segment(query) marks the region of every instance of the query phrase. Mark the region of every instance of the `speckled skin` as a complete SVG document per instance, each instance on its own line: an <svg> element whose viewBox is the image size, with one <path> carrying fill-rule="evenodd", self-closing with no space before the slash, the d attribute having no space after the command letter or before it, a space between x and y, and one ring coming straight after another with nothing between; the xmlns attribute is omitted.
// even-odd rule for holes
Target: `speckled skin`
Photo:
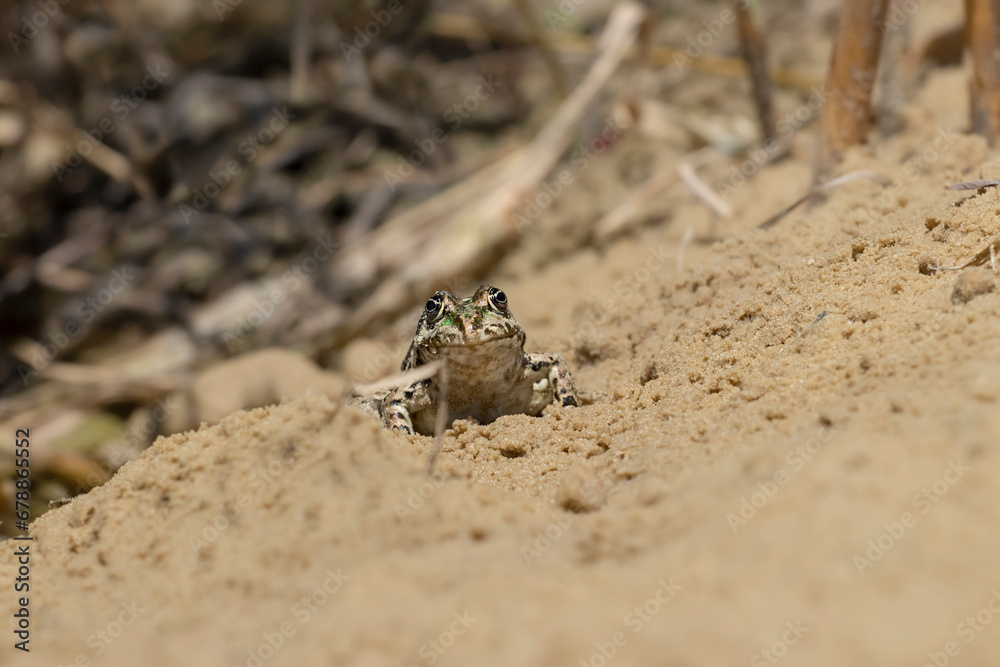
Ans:
<svg viewBox="0 0 1000 667"><path fill-rule="evenodd" d="M578 406L581 402L572 377L560 355L542 353L524 354L525 333L509 311L505 293L488 285L482 285L472 297L460 298L446 291L438 291L427 303L418 323L416 334L402 365L402 370L406 371L434 361L445 361L448 386L448 425L457 419L472 419L484 425L506 414L538 415L548 405ZM436 376L407 386L399 387L373 400L385 427L405 432L433 435L438 405L440 378Z"/></svg>

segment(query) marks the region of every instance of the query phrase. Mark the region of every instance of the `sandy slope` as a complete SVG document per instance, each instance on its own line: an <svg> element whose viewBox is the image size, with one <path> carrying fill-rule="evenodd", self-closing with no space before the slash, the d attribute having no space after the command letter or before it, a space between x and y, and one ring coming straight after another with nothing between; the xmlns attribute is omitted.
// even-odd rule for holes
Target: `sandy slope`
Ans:
<svg viewBox="0 0 1000 667"><path fill-rule="evenodd" d="M922 665L932 656L961 665L988 665L1000 651L999 601L1000 512L1000 294L989 268L933 274L921 266L962 264L999 235L1000 191L954 193L946 183L1000 173L980 139L946 134L930 158L936 135L951 119L928 112L913 115L908 134L849 156L845 169L870 168L896 179L896 187L854 182L765 232L751 228L805 188L809 162L802 156L765 171L733 195L738 217L717 244L694 243L677 270L678 243L687 223L705 216L690 200L667 221L620 240L601 253L581 251L528 274L530 246L506 261L488 281L503 286L529 336L529 349L563 352L582 386L605 392L604 401L578 409L556 409L543 418L509 417L487 426L457 424L447 437L435 478L424 475L430 439L391 436L359 414L320 397L228 416L217 426L163 439L104 486L34 522L32 655L40 664L411 665L767 665ZM9 582L13 557L3 549L0 571Z"/></svg>

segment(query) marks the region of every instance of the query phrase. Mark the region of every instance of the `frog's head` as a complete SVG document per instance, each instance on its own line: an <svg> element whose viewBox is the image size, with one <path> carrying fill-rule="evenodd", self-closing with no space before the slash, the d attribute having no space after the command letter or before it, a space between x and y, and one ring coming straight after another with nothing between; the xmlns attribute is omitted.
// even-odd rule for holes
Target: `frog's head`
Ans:
<svg viewBox="0 0 1000 667"><path fill-rule="evenodd" d="M408 360L415 352L423 362L438 357L443 348L472 348L507 339L518 345L523 344L524 332L509 311L507 298L503 291L489 285L482 285L472 297L460 298L447 291L437 291L427 302L419 320L416 333Z"/></svg>

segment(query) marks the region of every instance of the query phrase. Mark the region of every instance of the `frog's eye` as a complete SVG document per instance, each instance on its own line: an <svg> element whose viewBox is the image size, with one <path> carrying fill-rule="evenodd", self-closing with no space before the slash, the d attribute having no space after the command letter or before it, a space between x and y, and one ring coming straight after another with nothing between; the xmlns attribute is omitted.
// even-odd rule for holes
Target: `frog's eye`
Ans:
<svg viewBox="0 0 1000 667"><path fill-rule="evenodd" d="M490 303L496 311L503 312L507 311L508 303L507 298L505 294L502 290L495 288L491 288L488 297Z"/></svg>
<svg viewBox="0 0 1000 667"><path fill-rule="evenodd" d="M431 321L436 320L443 313L443 299L437 293L426 302L424 313Z"/></svg>

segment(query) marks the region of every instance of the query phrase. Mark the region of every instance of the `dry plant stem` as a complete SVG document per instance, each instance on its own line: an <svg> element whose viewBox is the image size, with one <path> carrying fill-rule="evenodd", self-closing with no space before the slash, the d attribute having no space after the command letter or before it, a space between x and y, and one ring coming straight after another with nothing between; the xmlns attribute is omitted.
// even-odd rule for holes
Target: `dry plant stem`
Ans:
<svg viewBox="0 0 1000 667"><path fill-rule="evenodd" d="M434 467L442 446L443 436L444 432L448 426L448 418L449 410L447 402L448 392L448 374L446 364L441 364L440 372L438 375L438 385L439 393L438 408L435 425L435 438L430 457L429 456L427 475L433 474Z"/></svg>
<svg viewBox="0 0 1000 667"><path fill-rule="evenodd" d="M995 145L1000 127L1000 64L996 55L1000 46L1000 0L965 0L966 20L965 37L973 65L973 75L970 84L970 104L971 122L973 130L985 136L991 146Z"/></svg>
<svg viewBox="0 0 1000 667"><path fill-rule="evenodd" d="M870 96L876 77L882 37L882 28L888 0L845 0L841 11L839 31L835 44L825 87L826 103L821 118L821 134L814 178L814 182L820 182L830 173L848 148L864 142L870 125Z"/></svg>
<svg viewBox="0 0 1000 667"><path fill-rule="evenodd" d="M688 226L685 230L679 244L676 259L676 270L677 274L681 274L684 269L685 260L687 248L689 247L694 237L694 227Z"/></svg>
<svg viewBox="0 0 1000 667"><path fill-rule="evenodd" d="M640 5L629 2L615 6L600 40L602 51L584 79L530 144L511 155L501 164L486 170L491 175L475 174L437 197L452 201L451 206L437 206L443 212L442 218L425 220L429 234L423 242L403 241L412 236L412 230L392 220L372 234L370 247L381 246L387 237L395 237L400 240L386 249L393 267L374 293L332 336L332 345L349 340L376 322L397 313L451 277L476 273L516 238L520 231L512 214L525 195L533 191L557 163L572 139L581 119L623 61L632 46L646 11ZM459 206L452 200L454 190L466 191L468 198ZM399 217L417 215L415 208ZM427 201L427 207L438 205Z"/></svg>
<svg viewBox="0 0 1000 667"><path fill-rule="evenodd" d="M139 172L128 158L103 143L93 141L89 135L75 125L74 121L57 107L41 99L23 87L3 86L0 90L0 97L7 104L23 107L40 126L44 127L68 146L75 146L82 142L88 144L91 150L86 153L80 152L80 157L118 182L133 188L140 197L147 199L153 199L153 188L147 179Z"/></svg>
<svg viewBox="0 0 1000 667"><path fill-rule="evenodd" d="M501 41L515 41L519 38L498 25L484 25L465 16L439 11L433 14L426 24L426 29L429 33L451 38L481 41L494 37ZM748 75L745 63L740 59L705 53L686 65L692 69L724 76L743 78ZM574 55L590 55L597 50L592 36L557 30L548 32L547 41L555 52ZM630 53L629 60L641 59L657 65L674 67L677 58L686 58L686 51L653 44L646 44L644 39L642 52ZM822 82L805 73L782 69L772 72L773 83L804 92L810 92L814 86L820 86Z"/></svg>
<svg viewBox="0 0 1000 667"><path fill-rule="evenodd" d="M751 3L746 0L734 0L740 39L742 57L746 61L752 83L755 103L764 144L777 138L773 114L773 102L772 87L767 65L767 47L765 38L759 27L762 23L760 16L760 5L756 2Z"/></svg>
<svg viewBox="0 0 1000 667"><path fill-rule="evenodd" d="M678 179L682 165L686 165L689 169L706 164L719 155L713 147L705 147L687 156L677 169L665 169L653 174L650 178L638 187L633 189L629 196L601 217L594 225L594 236L597 241L603 241L629 227L640 215L651 199L661 193ZM700 194L695 189L695 195Z"/></svg>
<svg viewBox="0 0 1000 667"><path fill-rule="evenodd" d="M910 21L896 17L906 16L904 4L910 0L890 0L887 27L883 39L879 75L880 102L877 112L879 130L887 137L903 129L903 122L900 113L907 100L907 92L911 85L911 67L909 63Z"/></svg>
<svg viewBox="0 0 1000 667"><path fill-rule="evenodd" d="M528 34L528 39L533 46L538 49L539 53L549 70L556 90L561 99L565 99L568 93L568 88L563 70L553 50L546 37L538 28L536 13L527 0L515 0L514 4L517 11L520 15Z"/></svg>

